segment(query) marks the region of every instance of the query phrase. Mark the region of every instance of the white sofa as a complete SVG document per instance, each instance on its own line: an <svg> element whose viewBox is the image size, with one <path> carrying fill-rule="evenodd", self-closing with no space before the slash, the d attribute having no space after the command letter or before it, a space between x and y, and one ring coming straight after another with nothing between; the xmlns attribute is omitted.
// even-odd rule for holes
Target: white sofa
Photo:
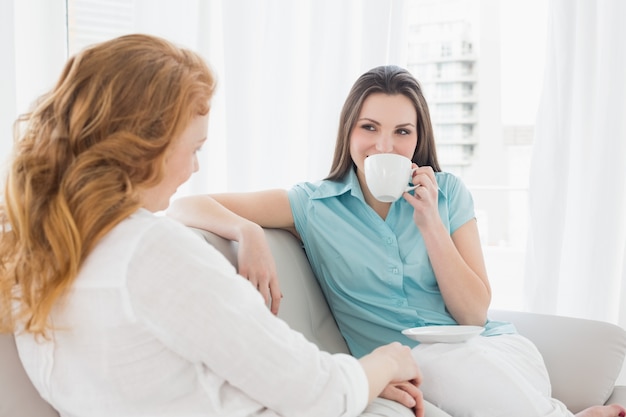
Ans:
<svg viewBox="0 0 626 417"><path fill-rule="evenodd" d="M513 322L521 333L528 337L536 344L543 355L549 371L553 388L553 395L564 402L572 412L577 412L591 405L616 402L626 405L626 386L615 386L616 379L620 372L626 351L626 331L612 324L590 320L508 311L490 311L490 318ZM266 234L277 264L278 272L284 297L279 316L325 350L332 352L349 352L339 332L309 265L305 254L298 240L287 232L279 230L266 230ZM12 335L2 334L0 338L0 417L58 417L57 413L42 400L26 376L19 360ZM237 242L231 242L204 231L196 230L205 240L219 249L235 265ZM440 417L449 415L439 410L427 412L427 417Z"/></svg>

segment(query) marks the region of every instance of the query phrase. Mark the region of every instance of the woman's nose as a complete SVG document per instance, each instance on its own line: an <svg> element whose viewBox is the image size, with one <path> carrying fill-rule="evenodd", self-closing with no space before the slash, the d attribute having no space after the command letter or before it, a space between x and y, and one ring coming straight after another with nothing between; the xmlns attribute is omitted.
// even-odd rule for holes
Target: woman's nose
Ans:
<svg viewBox="0 0 626 417"><path fill-rule="evenodd" d="M393 149L393 144L392 140L391 135L382 133L384 134L381 134L376 142L376 150L381 153L390 153Z"/></svg>

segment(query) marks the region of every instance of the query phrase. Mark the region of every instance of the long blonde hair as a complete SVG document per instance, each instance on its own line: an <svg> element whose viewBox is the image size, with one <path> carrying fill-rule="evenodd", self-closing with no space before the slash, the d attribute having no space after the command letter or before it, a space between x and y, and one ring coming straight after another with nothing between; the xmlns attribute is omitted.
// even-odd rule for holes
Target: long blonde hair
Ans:
<svg viewBox="0 0 626 417"><path fill-rule="evenodd" d="M179 136L194 116L207 113L215 87L214 74L197 54L156 37L144 35L127 35L90 47L69 59L55 87L39 99L31 112L21 116L15 123L15 141L4 192L4 200L0 204L0 332L14 331L18 323L26 331L45 336L49 328L48 317L53 306L70 288L83 261L101 238L117 224L141 207L137 189L160 183L165 153L173 139Z"/></svg>

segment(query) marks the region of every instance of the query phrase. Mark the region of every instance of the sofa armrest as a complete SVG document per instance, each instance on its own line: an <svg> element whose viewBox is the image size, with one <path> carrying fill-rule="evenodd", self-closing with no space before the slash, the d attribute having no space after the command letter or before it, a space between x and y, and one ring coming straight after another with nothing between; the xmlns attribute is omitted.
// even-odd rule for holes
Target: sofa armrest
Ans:
<svg viewBox="0 0 626 417"><path fill-rule="evenodd" d="M497 310L490 310L489 319L512 322L521 334L533 341L543 356L549 373L552 386L552 395L563 402L572 412L576 413L587 407L612 402L619 397L623 402L625 392L617 389L614 397L610 399L614 389L615 382L621 370L626 350L626 331L617 325L600 321L534 313Z"/></svg>

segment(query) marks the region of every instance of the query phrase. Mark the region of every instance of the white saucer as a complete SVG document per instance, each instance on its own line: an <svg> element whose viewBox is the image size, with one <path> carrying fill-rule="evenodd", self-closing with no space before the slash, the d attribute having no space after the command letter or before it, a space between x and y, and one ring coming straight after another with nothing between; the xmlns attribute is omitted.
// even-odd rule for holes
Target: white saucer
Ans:
<svg viewBox="0 0 626 417"><path fill-rule="evenodd" d="M460 343L478 335L484 331L484 327L479 326L461 325L443 325L441 326L432 326L416 327L403 330L402 334L412 339L422 343Z"/></svg>

